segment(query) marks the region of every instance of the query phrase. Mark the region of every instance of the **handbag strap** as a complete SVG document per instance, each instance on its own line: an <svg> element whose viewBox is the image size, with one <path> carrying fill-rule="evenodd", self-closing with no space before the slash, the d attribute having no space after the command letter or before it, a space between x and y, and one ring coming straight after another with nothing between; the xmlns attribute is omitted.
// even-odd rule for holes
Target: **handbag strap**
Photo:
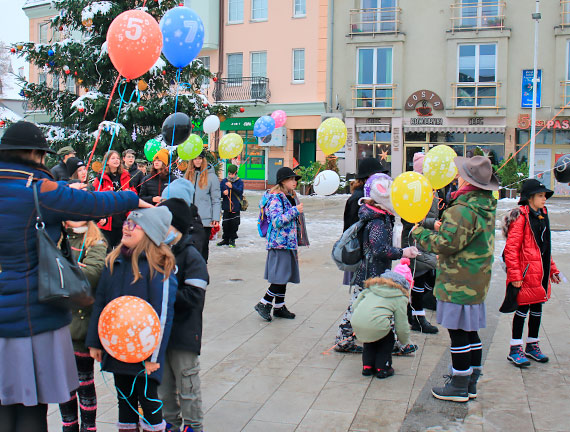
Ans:
<svg viewBox="0 0 570 432"><path fill-rule="evenodd" d="M44 227L45 225L43 222L43 220L40 209L37 188L37 182L33 182L32 185L34 199L35 207L37 213L36 220L36 229L40 229Z"/></svg>

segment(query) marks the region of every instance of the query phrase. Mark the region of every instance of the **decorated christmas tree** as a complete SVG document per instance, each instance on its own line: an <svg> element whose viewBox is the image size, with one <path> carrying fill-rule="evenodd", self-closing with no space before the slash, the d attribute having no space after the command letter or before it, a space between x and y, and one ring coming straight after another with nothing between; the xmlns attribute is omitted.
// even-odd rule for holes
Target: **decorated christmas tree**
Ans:
<svg viewBox="0 0 570 432"><path fill-rule="evenodd" d="M114 132L112 148L121 151L131 147L141 154L147 141L160 135L163 121L176 110L189 115L195 128L209 115L216 115L222 119L231 116L237 109L222 105L209 103L205 91L210 81L216 79L197 58L182 69L175 68L162 55L150 70L138 78L130 80L122 78L116 87L119 74L111 62L107 48L107 32L113 20L120 14L128 10L141 9L159 21L167 11L180 4L176 0L125 0L103 1L75 0L53 0L52 5L59 13L50 20L52 39L46 44L23 42L14 45L12 51L45 73L51 79L40 84L23 82L22 94L28 101L28 108L43 110L50 116L50 125L41 125L53 149L72 144L80 157L87 157L93 148L96 138L100 137L94 157L99 160L109 147ZM70 77L75 80L80 94L71 91L66 83ZM52 85L54 79L59 81L59 86Z"/></svg>

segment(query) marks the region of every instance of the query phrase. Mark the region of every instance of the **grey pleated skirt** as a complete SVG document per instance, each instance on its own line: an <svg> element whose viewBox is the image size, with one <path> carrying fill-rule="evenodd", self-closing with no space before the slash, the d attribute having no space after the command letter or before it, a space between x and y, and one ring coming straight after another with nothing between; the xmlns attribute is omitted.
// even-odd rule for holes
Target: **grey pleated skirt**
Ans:
<svg viewBox="0 0 570 432"><path fill-rule="evenodd" d="M275 284L300 283L300 277L297 250L277 249L269 249L267 255L264 277L269 283Z"/></svg>
<svg viewBox="0 0 570 432"><path fill-rule="evenodd" d="M484 303L469 305L463 305L437 300L437 322L445 328L453 330L476 331L486 327L486 308Z"/></svg>
<svg viewBox="0 0 570 432"><path fill-rule="evenodd" d="M68 326L57 330L43 333L31 337L15 338L0 338L0 400L2 405L21 404L28 406L42 404L67 402L70 398L70 393L79 387L78 376L71 337Z"/></svg>

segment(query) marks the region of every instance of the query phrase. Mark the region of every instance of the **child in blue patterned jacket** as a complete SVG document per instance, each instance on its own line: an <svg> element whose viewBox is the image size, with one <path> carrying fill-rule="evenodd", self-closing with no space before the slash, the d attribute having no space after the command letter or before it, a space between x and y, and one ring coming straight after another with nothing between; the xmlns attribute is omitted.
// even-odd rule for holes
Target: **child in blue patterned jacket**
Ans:
<svg viewBox="0 0 570 432"><path fill-rule="evenodd" d="M295 314L289 311L285 305L285 295L287 283L300 283L300 278L297 251L298 243L297 235L298 219L303 211L303 203L296 204L295 197L295 189L300 178L291 168L283 167L277 171L277 184L266 195L267 202L266 206L269 223L269 228L267 234L267 255L264 278L271 284L260 301L254 308L262 318L268 321L272 320L271 311L275 299L275 307L273 311L273 316L282 318L291 319L295 318Z"/></svg>

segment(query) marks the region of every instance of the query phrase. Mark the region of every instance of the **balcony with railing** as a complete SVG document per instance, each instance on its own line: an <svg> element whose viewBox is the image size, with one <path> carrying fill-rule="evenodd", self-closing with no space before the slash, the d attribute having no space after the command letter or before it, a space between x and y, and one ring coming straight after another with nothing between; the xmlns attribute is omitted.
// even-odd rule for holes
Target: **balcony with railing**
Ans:
<svg viewBox="0 0 570 432"><path fill-rule="evenodd" d="M561 81L562 93L562 107L565 109L570 109L570 81Z"/></svg>
<svg viewBox="0 0 570 432"><path fill-rule="evenodd" d="M378 110L394 110L395 89L397 85L393 84L361 85L361 84L352 86L352 110L369 110L373 111Z"/></svg>
<svg viewBox="0 0 570 432"><path fill-rule="evenodd" d="M349 32L350 36L361 35L392 34L396 34L400 32L400 17L401 9L397 7L386 7L382 8L350 9L350 25Z"/></svg>
<svg viewBox="0 0 570 432"><path fill-rule="evenodd" d="M498 113L499 105L498 106L500 82L460 82L458 83L452 83L453 95L453 109L465 109L477 111L483 109L495 109Z"/></svg>
<svg viewBox="0 0 570 432"><path fill-rule="evenodd" d="M491 29L500 30L504 29L505 19L505 12L506 2L502 1L482 0L459 0L451 5L451 32L466 30L480 30Z"/></svg>
<svg viewBox="0 0 570 432"><path fill-rule="evenodd" d="M561 27L564 28L569 28L570 26L570 0L560 0L560 4L561 6L560 10L561 18Z"/></svg>
<svg viewBox="0 0 570 432"><path fill-rule="evenodd" d="M269 88L269 79L264 77L232 77L230 78L221 78L215 83L215 87L213 91L213 97L216 102L243 102L268 103L271 95Z"/></svg>

